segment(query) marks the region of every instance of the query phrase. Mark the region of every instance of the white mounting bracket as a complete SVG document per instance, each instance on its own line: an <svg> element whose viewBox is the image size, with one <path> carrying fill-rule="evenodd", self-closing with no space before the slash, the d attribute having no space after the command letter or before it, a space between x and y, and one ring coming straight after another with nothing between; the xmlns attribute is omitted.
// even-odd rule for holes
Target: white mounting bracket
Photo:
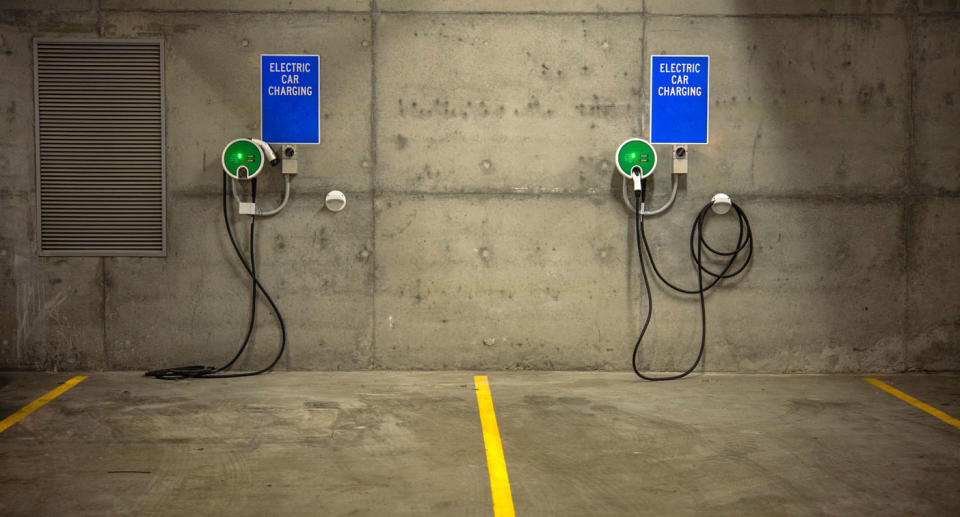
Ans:
<svg viewBox="0 0 960 517"><path fill-rule="evenodd" d="M714 212L719 215L726 214L731 209L732 201L728 195L724 193L716 193L711 200L711 207Z"/></svg>

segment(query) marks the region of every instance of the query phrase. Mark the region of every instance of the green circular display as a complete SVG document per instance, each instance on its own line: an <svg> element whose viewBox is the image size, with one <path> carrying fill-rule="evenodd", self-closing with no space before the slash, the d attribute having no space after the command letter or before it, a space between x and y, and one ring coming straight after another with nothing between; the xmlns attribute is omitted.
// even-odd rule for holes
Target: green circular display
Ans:
<svg viewBox="0 0 960 517"><path fill-rule="evenodd" d="M622 143L617 152L617 166L620 173L628 177L634 177L634 167L639 167L640 171L640 177L644 178L650 175L653 171L656 165L656 153L652 145L643 139L636 138L629 139Z"/></svg>
<svg viewBox="0 0 960 517"><path fill-rule="evenodd" d="M242 180L251 179L257 175L261 171L264 159L262 151L258 146L248 139L238 139L229 143L224 149L222 156L222 165L225 172L233 178Z"/></svg>

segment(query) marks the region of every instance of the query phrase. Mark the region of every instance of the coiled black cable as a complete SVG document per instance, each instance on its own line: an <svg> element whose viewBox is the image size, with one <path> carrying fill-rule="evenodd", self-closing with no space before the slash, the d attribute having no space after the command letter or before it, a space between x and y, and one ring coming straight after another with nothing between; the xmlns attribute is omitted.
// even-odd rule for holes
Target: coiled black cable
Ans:
<svg viewBox="0 0 960 517"><path fill-rule="evenodd" d="M711 208L712 202L705 205L698 214L691 229L690 240L690 252L696 266L698 285L697 289L686 289L678 287L664 278L656 266L645 233L641 211L641 205L645 197L646 187L642 184L642 189L636 193L636 238L641 271L647 296L647 311L645 320L633 350L632 363L635 374L644 380L659 381L680 379L691 373L701 361L705 347L706 329L704 293L718 284L721 279L733 277L743 272L752 259L753 247L752 231L747 216L737 204L731 203L738 217L739 232L736 245L732 251L718 251L707 243L703 235L703 227L705 219ZM701 321L701 337L699 349L696 359L690 367L678 374L659 377L650 376L641 372L638 363L640 346L652 316L652 296L645 266L643 249L645 250L652 269L658 278L675 291L686 294L697 294L699 298ZM703 262L703 249L719 257L730 257L723 269L718 273L709 269ZM742 264L731 273L730 269L745 249L746 254ZM704 286L703 277L704 273L714 278L709 284Z"/></svg>
<svg viewBox="0 0 960 517"><path fill-rule="evenodd" d="M286 334L285 323L281 314L273 299L261 284L256 274L255 261L255 216L251 216L250 233L250 260L248 264L235 238L228 216L228 196L226 175L223 175L222 189L223 193L223 219L232 245L245 270L252 280L251 295L251 314L246 335L242 344L235 356L225 365L218 368L210 366L196 365L170 368L148 371L144 375L166 380L177 380L187 378L227 378L244 377L258 375L271 370L280 360L285 350L286 340ZM281 343L278 353L271 363L266 367L252 372L232 373L219 373L230 369L243 353L250 341L255 322L256 312L257 293L258 289L266 298L277 318L281 329ZM256 202L256 179L252 179L252 200Z"/></svg>

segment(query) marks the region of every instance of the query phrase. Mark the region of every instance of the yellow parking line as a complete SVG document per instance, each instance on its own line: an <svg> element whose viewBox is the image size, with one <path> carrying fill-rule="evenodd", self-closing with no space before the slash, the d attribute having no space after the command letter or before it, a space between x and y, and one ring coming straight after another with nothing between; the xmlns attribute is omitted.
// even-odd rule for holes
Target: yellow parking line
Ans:
<svg viewBox="0 0 960 517"><path fill-rule="evenodd" d="M898 398L955 427L960 429L960 419L955 418L891 386L875 378L864 378L864 380Z"/></svg>
<svg viewBox="0 0 960 517"><path fill-rule="evenodd" d="M46 404L87 378L86 376L76 376L14 413L0 422L0 432L4 431L33 412Z"/></svg>
<svg viewBox="0 0 960 517"><path fill-rule="evenodd" d="M483 435L495 517L514 517L515 514L510 486L499 432L487 376L475 376L475 382L478 405Z"/></svg>

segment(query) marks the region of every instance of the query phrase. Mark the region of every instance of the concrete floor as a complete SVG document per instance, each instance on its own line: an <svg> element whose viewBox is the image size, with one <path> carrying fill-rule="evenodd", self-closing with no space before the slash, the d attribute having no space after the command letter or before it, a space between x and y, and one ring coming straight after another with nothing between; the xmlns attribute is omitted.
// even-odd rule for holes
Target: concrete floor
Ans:
<svg viewBox="0 0 960 517"><path fill-rule="evenodd" d="M472 373L465 372L274 373L249 380L161 382L132 373L97 373L0 435L0 515L312 515L492 515L492 506ZM672 383L646 383L626 373L566 372L488 372L518 516L651 515L960 515L960 431L872 386L856 376L811 376L706 375ZM960 375L880 376L888 383L952 415L960 416ZM8 416L74 374L0 373L0 418Z"/></svg>

